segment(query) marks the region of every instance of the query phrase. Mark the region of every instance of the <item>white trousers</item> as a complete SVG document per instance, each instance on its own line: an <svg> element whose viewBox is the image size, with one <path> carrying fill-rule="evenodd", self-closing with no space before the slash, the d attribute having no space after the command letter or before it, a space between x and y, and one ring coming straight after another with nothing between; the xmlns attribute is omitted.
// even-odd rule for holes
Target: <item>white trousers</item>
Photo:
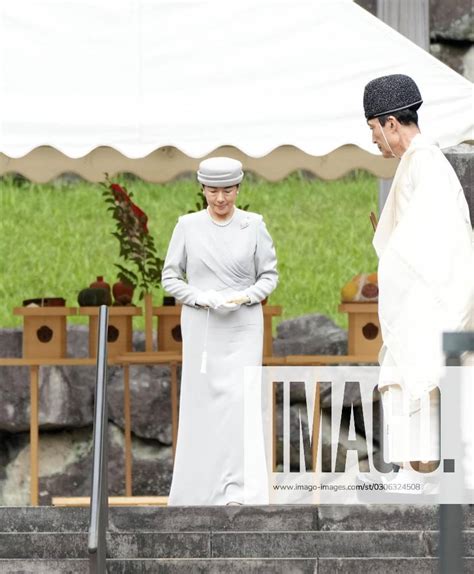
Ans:
<svg viewBox="0 0 474 574"><path fill-rule="evenodd" d="M439 389L434 389L419 399L414 399L398 385L390 385L381 389L384 419L384 449L386 461L399 464L410 461L420 461L425 462L439 460L439 434L440 430L439 413Z"/></svg>

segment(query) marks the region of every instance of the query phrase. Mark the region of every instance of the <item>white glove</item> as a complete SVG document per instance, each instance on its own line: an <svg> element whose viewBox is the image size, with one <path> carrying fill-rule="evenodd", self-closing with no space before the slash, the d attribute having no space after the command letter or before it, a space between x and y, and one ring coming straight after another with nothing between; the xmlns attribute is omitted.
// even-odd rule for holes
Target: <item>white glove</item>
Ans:
<svg viewBox="0 0 474 574"><path fill-rule="evenodd" d="M216 309L224 303L224 297L215 290L208 290L199 294L196 300L196 305L203 307L210 307Z"/></svg>

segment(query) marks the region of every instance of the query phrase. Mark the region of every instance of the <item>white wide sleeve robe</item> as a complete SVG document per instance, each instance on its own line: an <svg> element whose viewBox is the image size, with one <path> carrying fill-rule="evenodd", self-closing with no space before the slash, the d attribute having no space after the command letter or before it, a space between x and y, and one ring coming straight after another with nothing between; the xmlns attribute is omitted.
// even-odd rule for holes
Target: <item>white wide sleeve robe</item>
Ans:
<svg viewBox="0 0 474 574"><path fill-rule="evenodd" d="M170 241L162 276L163 288L183 303L181 322L183 342L183 363L181 385L179 426L176 455L169 501L169 505L220 505L232 502L244 503L249 500L263 504L268 502L265 454L261 452L261 462L255 470L260 478L251 482L259 485L258 492L244 494L244 424L248 424L244 417L244 366L261 366L263 346L263 314L260 302L274 290L277 284L276 257L272 240L260 215L236 209L231 221L225 225L216 224L206 210L180 217ZM212 288L230 299L237 293L247 295L251 302L234 310L206 310L195 305L198 293ZM206 347L208 355L206 374L200 373L202 354Z"/></svg>
<svg viewBox="0 0 474 574"><path fill-rule="evenodd" d="M439 148L420 135L416 135L401 160L374 238L374 246L379 257L379 315L384 343L380 386L403 383L413 399L419 398L438 384L441 366L445 363L442 348L442 332L464 330L473 325L473 301L474 267L472 232L467 203L460 183L452 167Z"/></svg>

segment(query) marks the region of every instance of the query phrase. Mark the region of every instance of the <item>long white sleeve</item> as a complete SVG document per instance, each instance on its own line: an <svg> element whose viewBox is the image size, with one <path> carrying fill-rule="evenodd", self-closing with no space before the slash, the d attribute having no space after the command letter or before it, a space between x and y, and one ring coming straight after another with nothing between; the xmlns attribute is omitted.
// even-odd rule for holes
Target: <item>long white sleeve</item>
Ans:
<svg viewBox="0 0 474 574"><path fill-rule="evenodd" d="M164 289L181 303L191 306L196 306L196 300L200 292L199 289L189 285L186 281L186 272L187 258L184 228L182 223L179 219L172 235L168 248L162 273L162 284Z"/></svg>
<svg viewBox="0 0 474 574"><path fill-rule="evenodd" d="M262 218L258 225L257 234L256 249L254 257L256 273L256 282L251 286L245 289L244 293L248 296L250 300L248 304L255 304L260 302L266 298L276 287L278 282L277 261L274 245L271 237Z"/></svg>

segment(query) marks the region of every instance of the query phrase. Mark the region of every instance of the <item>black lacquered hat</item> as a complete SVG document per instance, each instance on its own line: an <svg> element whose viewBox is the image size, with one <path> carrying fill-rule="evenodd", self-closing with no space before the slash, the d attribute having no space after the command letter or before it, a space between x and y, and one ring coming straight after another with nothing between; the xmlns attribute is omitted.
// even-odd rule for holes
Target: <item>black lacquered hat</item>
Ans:
<svg viewBox="0 0 474 574"><path fill-rule="evenodd" d="M417 85L411 77L400 74L394 74L377 78L369 82L365 87L363 101L365 116L367 120L373 118L389 114L409 108L418 109L423 102L420 92Z"/></svg>

